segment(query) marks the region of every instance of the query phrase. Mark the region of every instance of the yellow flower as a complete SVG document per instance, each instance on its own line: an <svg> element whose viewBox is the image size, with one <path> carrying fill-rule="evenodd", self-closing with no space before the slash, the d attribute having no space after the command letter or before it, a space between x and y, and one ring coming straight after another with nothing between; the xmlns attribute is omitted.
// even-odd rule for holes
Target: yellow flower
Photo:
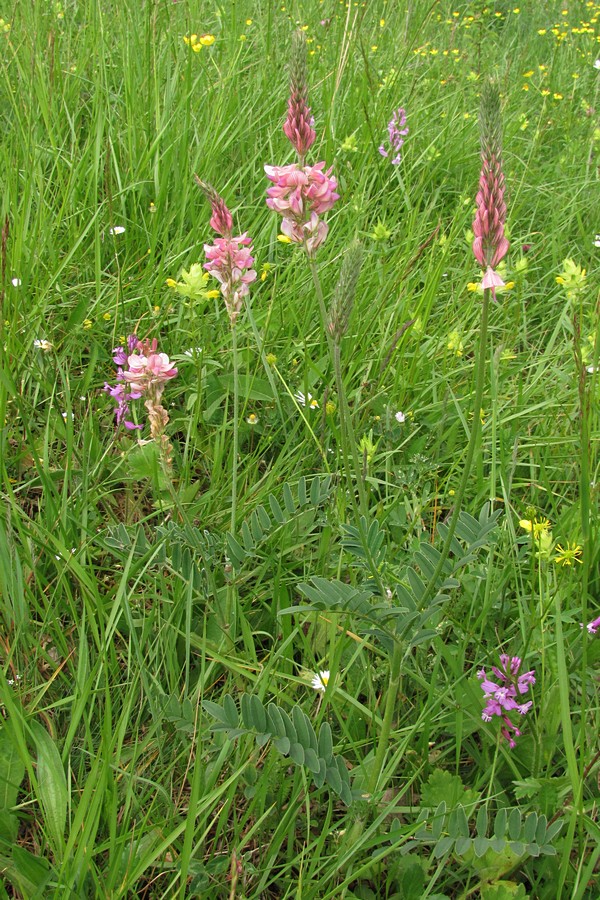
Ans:
<svg viewBox="0 0 600 900"><path fill-rule="evenodd" d="M332 401L327 401L326 405L325 406L325 411L327 415L332 415L336 410L336 406L334 402Z"/></svg>
<svg viewBox="0 0 600 900"><path fill-rule="evenodd" d="M105 321L109 321L112 317L112 314L108 312L105 312L102 317Z"/></svg>
<svg viewBox="0 0 600 900"><path fill-rule="evenodd" d="M288 244L292 242L290 237L286 235L282 234L278 234L277 239L280 242L284 244Z"/></svg>
<svg viewBox="0 0 600 900"><path fill-rule="evenodd" d="M93 321L90 319L85 319L83 322L83 327L86 331L87 330L91 329L93 325Z"/></svg>
<svg viewBox="0 0 600 900"><path fill-rule="evenodd" d="M447 349L454 351L454 352L457 357L461 357L463 355L464 347L462 340L461 340L459 332L455 330L450 333L448 337Z"/></svg>
<svg viewBox="0 0 600 900"><path fill-rule="evenodd" d="M560 275L556 277L556 282L564 287L568 300L574 300L583 290L587 271L575 263L573 259L568 258L563 261L563 270Z"/></svg>
<svg viewBox="0 0 600 900"><path fill-rule="evenodd" d="M199 42L201 46L206 47L210 46L214 43L216 39L214 35L210 34L204 34L199 38Z"/></svg>
<svg viewBox="0 0 600 900"><path fill-rule="evenodd" d="M275 365L277 361L277 357L276 355L272 353L268 353L265 358L266 358L267 363L270 365Z"/></svg>
<svg viewBox="0 0 600 900"><path fill-rule="evenodd" d="M221 292L217 289L212 289L205 292L205 294L206 298L211 299L215 299L219 297Z"/></svg>
<svg viewBox="0 0 600 900"><path fill-rule="evenodd" d="M558 564L563 566L571 566L576 562L582 565L582 559L578 558L582 556L582 548L574 542L567 542L566 548L564 548L559 544L556 545L557 554L554 558L554 561Z"/></svg>
<svg viewBox="0 0 600 900"><path fill-rule="evenodd" d="M536 519L532 520L524 519L519 521L519 526L529 533L533 533L534 540L539 540L544 535L549 533L551 529L551 522L547 519Z"/></svg>
<svg viewBox="0 0 600 900"><path fill-rule="evenodd" d="M260 277L261 281L265 281L273 269L274 267L272 263L266 262L262 264Z"/></svg>
<svg viewBox="0 0 600 900"><path fill-rule="evenodd" d="M258 423L259 419L258 415L252 413L246 418L246 422L250 425L254 425Z"/></svg>

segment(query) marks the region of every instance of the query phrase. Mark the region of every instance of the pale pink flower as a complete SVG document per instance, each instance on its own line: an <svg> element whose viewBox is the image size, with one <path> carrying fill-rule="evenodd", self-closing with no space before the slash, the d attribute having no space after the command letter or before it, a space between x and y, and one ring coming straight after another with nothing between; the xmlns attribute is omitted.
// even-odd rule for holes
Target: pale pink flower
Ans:
<svg viewBox="0 0 600 900"><path fill-rule="evenodd" d="M204 250L208 261L203 265L220 282L221 290L232 325L234 325L238 315L241 310L243 298L249 294L249 285L256 280L257 274L252 267L254 260L252 254L251 239L245 234L235 237L216 238L213 245L204 244Z"/></svg>
<svg viewBox="0 0 600 900"><path fill-rule="evenodd" d="M324 172L325 162L319 162L312 166L300 166L296 163L285 166L273 166L265 165L265 173L274 186L267 189L267 205L283 217L282 232L294 242L304 244L308 253L313 253L324 241L328 232L328 225L320 219L321 215L331 209L340 196L336 192L337 180L331 176L332 168Z"/></svg>
<svg viewBox="0 0 600 900"><path fill-rule="evenodd" d="M117 384L113 386L106 383L104 389L118 403L115 412L117 425L122 424L129 430L141 429L141 425L136 425L127 418L130 401L144 398L149 414L152 436L160 438L168 421L167 413L162 407L160 401L166 383L177 375L178 370L174 367L166 354L158 351L157 339L140 341L136 334L128 336L126 351L123 347L117 347L113 352L113 359L117 369Z"/></svg>
<svg viewBox="0 0 600 900"><path fill-rule="evenodd" d="M222 236L215 239L214 245L205 244L204 249L207 261L203 266L220 282L220 288L232 326L234 325L242 307L243 298L249 294L249 285L256 280L257 274L252 267L254 263L251 240L246 233L236 237L232 236L233 218L223 199L212 186L202 181L195 175L196 181L210 201L212 213L210 221L211 227Z"/></svg>

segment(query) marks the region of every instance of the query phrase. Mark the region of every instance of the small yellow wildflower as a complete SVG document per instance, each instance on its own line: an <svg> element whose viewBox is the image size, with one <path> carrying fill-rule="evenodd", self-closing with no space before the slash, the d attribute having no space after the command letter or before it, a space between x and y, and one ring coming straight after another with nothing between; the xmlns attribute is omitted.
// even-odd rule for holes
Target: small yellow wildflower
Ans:
<svg viewBox="0 0 600 900"><path fill-rule="evenodd" d="M90 319L85 319L83 322L83 327L86 331L87 330L91 329L93 325L93 321Z"/></svg>
<svg viewBox="0 0 600 900"><path fill-rule="evenodd" d="M107 312L103 314L102 318L106 321L110 321L111 317L112 319L112 314L108 312Z"/></svg>
<svg viewBox="0 0 600 900"><path fill-rule="evenodd" d="M571 566L576 562L582 565L582 559L580 558L582 554L582 548L574 542L567 542L567 546L564 548L559 544L556 545L556 550L557 554L554 558L554 562L563 566Z"/></svg>
<svg viewBox="0 0 600 900"><path fill-rule="evenodd" d="M563 261L563 270L559 276L556 276L556 282L564 287L568 300L574 300L583 290L587 271L575 263L573 259L568 258Z"/></svg>
<svg viewBox="0 0 600 900"><path fill-rule="evenodd" d="M220 290L218 289L211 289L207 291L206 290L205 295L207 299L215 299L219 297L220 295Z"/></svg>
<svg viewBox="0 0 600 900"><path fill-rule="evenodd" d="M252 413L247 416L246 421L249 425L256 425L259 420L259 416L254 413Z"/></svg>
<svg viewBox="0 0 600 900"><path fill-rule="evenodd" d="M210 34L203 34L199 39L200 45L204 47L208 47L215 43L216 39L214 35Z"/></svg>
<svg viewBox="0 0 600 900"><path fill-rule="evenodd" d="M274 268L273 263L266 262L262 264L260 276L261 281L265 281Z"/></svg>
<svg viewBox="0 0 600 900"><path fill-rule="evenodd" d="M325 407L325 411L327 415L333 415L333 414L336 410L336 405L333 401L329 400L326 404Z"/></svg>
<svg viewBox="0 0 600 900"><path fill-rule="evenodd" d="M459 332L456 330L449 333L448 338L447 349L453 351L457 357L461 357L463 355L464 347L462 340L461 340Z"/></svg>
<svg viewBox="0 0 600 900"><path fill-rule="evenodd" d="M277 356L276 355L272 353L268 353L265 358L266 358L267 363L272 366L276 364L277 360Z"/></svg>
<svg viewBox="0 0 600 900"><path fill-rule="evenodd" d="M534 540L540 540L543 534L548 534L551 529L551 522L547 519L536 519L532 520L526 519L519 520L519 526L529 533L532 533Z"/></svg>
<svg viewBox="0 0 600 900"><path fill-rule="evenodd" d="M292 242L290 237L286 235L282 234L278 234L277 239L280 243L286 244L290 244Z"/></svg>

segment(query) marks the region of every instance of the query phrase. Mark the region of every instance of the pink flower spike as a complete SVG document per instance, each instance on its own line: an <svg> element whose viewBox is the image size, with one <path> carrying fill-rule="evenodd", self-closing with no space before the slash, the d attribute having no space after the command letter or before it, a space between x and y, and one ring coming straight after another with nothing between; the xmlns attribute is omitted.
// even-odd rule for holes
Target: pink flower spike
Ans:
<svg viewBox="0 0 600 900"><path fill-rule="evenodd" d="M283 216L282 232L294 242L303 244L310 255L324 242L328 232L328 226L318 217L331 209L340 196L336 193L337 181L331 174L331 169L324 171L325 162L320 162L312 166L300 167L296 164L281 167L265 165L265 173L274 186L267 189L267 206Z"/></svg>
<svg viewBox="0 0 600 900"><path fill-rule="evenodd" d="M481 169L479 188L476 199L477 209L473 227L474 236L473 249L474 255L483 269L494 269L508 252L509 243L504 234L504 227L507 209L504 197L505 185L502 161L502 145L500 99L497 87L487 82L482 91L480 113ZM495 295L495 288L499 284L489 284Z"/></svg>
<svg viewBox="0 0 600 900"><path fill-rule="evenodd" d="M211 205L212 214L209 223L214 231L226 238L231 237L233 229L233 221L232 216L223 199L212 186L195 175L194 177L197 183L206 196Z"/></svg>
<svg viewBox="0 0 600 900"><path fill-rule="evenodd" d="M290 74L290 95L288 101L288 109L286 121L283 127L283 131L294 147L301 161L303 161L308 150L316 140L316 133L313 126L314 122L308 102L308 71L306 57L306 39L302 31L298 31L293 35L292 44L292 51L289 68Z"/></svg>

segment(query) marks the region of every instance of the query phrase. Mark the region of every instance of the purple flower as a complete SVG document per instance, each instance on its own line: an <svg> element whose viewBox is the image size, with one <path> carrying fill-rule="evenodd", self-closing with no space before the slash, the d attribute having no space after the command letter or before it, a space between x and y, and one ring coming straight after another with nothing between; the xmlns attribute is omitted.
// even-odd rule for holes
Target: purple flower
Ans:
<svg viewBox="0 0 600 900"><path fill-rule="evenodd" d="M401 156L400 151L404 143L404 137L408 134L409 130L406 124L406 114L404 108L400 108L394 112L392 117L387 126L389 141L392 151L395 155L390 162L394 165L398 165L401 160ZM379 153L383 156L389 158L389 153L382 144L379 148Z"/></svg>
<svg viewBox="0 0 600 900"><path fill-rule="evenodd" d="M116 401L115 416L117 426L122 424L129 430L139 430L143 427L127 419L130 401L140 399L143 395L157 404L166 382L177 375L177 369L173 367L166 354L157 352L157 339L140 341L134 333L127 338L127 351L122 347L118 347L113 350L113 360L117 368L116 385L105 383L104 390Z"/></svg>
<svg viewBox="0 0 600 900"><path fill-rule="evenodd" d="M508 743L511 750L516 745L515 738L520 736L521 732L513 723L508 714L515 710L522 716L528 712L532 705L532 701L521 703L517 702L518 695L526 694L531 685L535 684L535 674L533 670L518 675L522 660L518 657L510 657L504 653L500 657L500 667L493 666L492 671L495 681L488 677L484 669L477 671L486 702L482 715L483 722L492 722L493 715L502 718L501 735Z"/></svg>
<svg viewBox="0 0 600 900"><path fill-rule="evenodd" d="M600 616L587 624L586 628L589 634L595 635L600 627ZM580 623L580 627L582 628L584 627L584 623Z"/></svg>

